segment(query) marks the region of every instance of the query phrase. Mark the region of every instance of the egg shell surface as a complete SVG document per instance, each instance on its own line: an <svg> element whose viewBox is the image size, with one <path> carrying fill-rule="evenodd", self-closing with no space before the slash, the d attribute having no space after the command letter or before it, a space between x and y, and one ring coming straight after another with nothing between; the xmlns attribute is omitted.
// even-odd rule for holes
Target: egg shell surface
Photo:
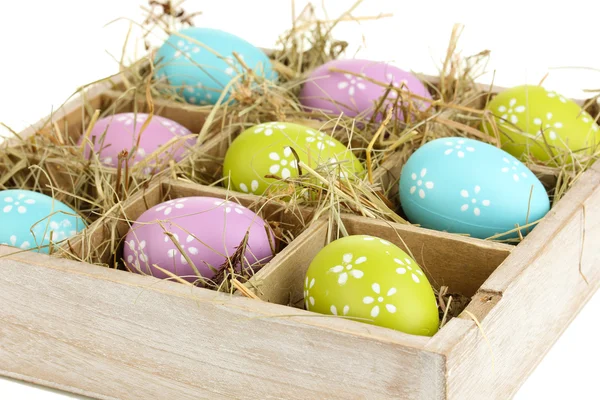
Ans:
<svg viewBox="0 0 600 400"><path fill-rule="evenodd" d="M368 78L380 83L404 90L427 99L431 99L431 95L421 81L414 75L388 63L359 59L340 59L330 61L318 67L309 74L307 81L303 86L299 98L300 102L308 109L314 109L321 110L328 114L337 115L342 112L349 117L355 117L359 115L365 118L370 118L375 110L378 103L386 91L386 87L373 82L367 79ZM386 106L392 106L398 97L396 90L391 90L386 100ZM417 99L413 99L413 104L421 110L427 109L429 102ZM402 112L398 106L398 118L403 118ZM376 120L382 120L382 114L378 113ZM338 70L351 72L362 76L358 76Z"/></svg>
<svg viewBox="0 0 600 400"><path fill-rule="evenodd" d="M142 126L150 115L145 113L121 113L99 119L95 124L85 145L85 157L89 157L91 150L90 142L94 143L93 151L98 154L101 163L109 167L118 168L118 155L124 150L135 154L129 160L129 166L133 167L162 148L161 152L158 157L148 161L147 165L144 169L144 173L157 172L165 168L170 160L177 162L182 160L189 148L195 144L196 140L189 129L176 122L164 117L153 115L148 126L142 132ZM81 145L84 139L83 134L77 143ZM139 137L140 138L139 147L135 148ZM168 146L164 147L168 143L172 143Z"/></svg>
<svg viewBox="0 0 600 400"><path fill-rule="evenodd" d="M491 100L486 107L494 116L496 125L500 132L500 137L503 149L521 160L524 154L530 154L541 161L550 161L556 153L564 155L566 151L572 151L575 156L588 156L594 153L599 142L600 132L598 125L591 116L574 101L565 97L554 91L550 91L541 86L521 85L502 91ZM490 122L484 122L484 130L492 135L494 131ZM570 155L567 160L571 160Z"/></svg>
<svg viewBox="0 0 600 400"><path fill-rule="evenodd" d="M354 235L341 238L328 244L315 256L306 273L304 285L305 309L321 314L360 318L358 321L389 328L416 335L432 336L437 332L439 325L438 307L432 287L418 264L405 252L389 241L369 235Z"/></svg>
<svg viewBox="0 0 600 400"><path fill-rule="evenodd" d="M351 178L359 175L365 170L359 159L344 145L336 139L319 131L298 124L282 122L269 122L254 126L244 131L232 142L225 155L223 172L226 183L234 190L246 193L263 194L268 190L285 184L274 178L266 178L267 174L283 179L298 176L298 168L297 161L291 149L295 150L300 160L312 168L316 168L321 165L331 165L332 169L337 168L341 178Z"/></svg>
<svg viewBox="0 0 600 400"><path fill-rule="evenodd" d="M50 243L59 245L65 240L75 235L86 227L85 221L71 208L65 204L44 194L28 190L14 189L0 191L0 244L41 253L49 253Z"/></svg>
<svg viewBox="0 0 600 400"><path fill-rule="evenodd" d="M168 86L181 94L188 103L200 105L211 105L216 104L220 96L224 93L223 101L227 101L230 97L231 89L230 82L237 76L246 72L244 67L234 56L235 52L246 66L252 70L256 75L271 81L275 81L277 76L267 55L261 50L242 38L225 31L209 28L191 27L172 34L158 50L154 61L156 66L155 77L159 80L164 78L168 80Z"/></svg>
<svg viewBox="0 0 600 400"><path fill-rule="evenodd" d="M232 201L211 197L195 196L174 199L158 204L144 212L133 224L125 238L124 259L129 271L147 274L163 279L169 276L153 266L155 264L166 270L191 282L197 281L198 277L188 259L189 258L204 278L211 279L215 276L212 269L219 269L234 254L248 231L248 242L244 253L249 265L265 264L272 258L275 245L275 236L264 220L247 208ZM175 244L175 240L183 250L183 254ZM171 237L164 232L173 233Z"/></svg>
<svg viewBox="0 0 600 400"><path fill-rule="evenodd" d="M542 183L525 165L508 153L492 145L476 140L457 137L435 139L427 143L414 152L403 167L399 184L399 192L401 205L410 222L426 228L454 233L468 234L477 238L487 238L515 229L515 224L522 226L536 221L545 216L550 207L549 197ZM521 229L524 236L533 228ZM516 233L501 238L516 237Z"/></svg>

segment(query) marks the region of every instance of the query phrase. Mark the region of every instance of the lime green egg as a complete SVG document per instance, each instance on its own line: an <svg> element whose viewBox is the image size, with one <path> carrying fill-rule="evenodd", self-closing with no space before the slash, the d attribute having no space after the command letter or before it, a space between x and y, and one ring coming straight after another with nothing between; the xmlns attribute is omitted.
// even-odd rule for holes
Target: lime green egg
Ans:
<svg viewBox="0 0 600 400"><path fill-rule="evenodd" d="M439 317L437 304L434 292L427 278L415 260L393 243L377 237L366 235L352 235L333 241L322 249L311 262L306 274L304 284L305 309L321 314L342 316L363 322L421 336L432 336L439 330Z"/></svg>
<svg viewBox="0 0 600 400"><path fill-rule="evenodd" d="M531 155L535 159L554 165L570 161L574 158L584 157L592 155L595 151L600 139L600 131L598 125L591 116L574 101L541 86L521 85L502 91L491 100L485 108L491 112L500 136L502 148L523 161L526 155ZM483 129L490 134L495 134L491 123L487 120L483 125Z"/></svg>
<svg viewBox="0 0 600 400"><path fill-rule="evenodd" d="M299 176L300 171L307 173L300 168L299 161L313 169L326 165L334 169L341 179L353 179L360 176L364 172L364 168L359 160L352 151L336 139L317 130L298 124L283 122L269 122L256 125L242 132L231 144L226 153L223 168L223 176L225 180L225 185L235 191L260 195L286 185L285 180Z"/></svg>

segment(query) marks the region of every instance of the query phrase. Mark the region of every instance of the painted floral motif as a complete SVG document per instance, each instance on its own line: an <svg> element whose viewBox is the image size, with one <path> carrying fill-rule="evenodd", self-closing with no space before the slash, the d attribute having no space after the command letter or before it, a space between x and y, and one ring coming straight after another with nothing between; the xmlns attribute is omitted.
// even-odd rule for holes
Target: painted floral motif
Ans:
<svg viewBox="0 0 600 400"><path fill-rule="evenodd" d="M250 189L247 187L249 186L244 183L240 183L239 186L239 188L245 193L256 193L256 192L258 189L259 184L257 180L252 180L250 184Z"/></svg>
<svg viewBox="0 0 600 400"><path fill-rule="evenodd" d="M517 105L517 100L513 97L509 102L508 106L504 105L500 105L498 108L498 112L502 113L501 118L501 123L506 124L509 122L513 124L517 124L519 120L517 114L518 113L523 113L526 108L522 105Z"/></svg>
<svg viewBox="0 0 600 400"><path fill-rule="evenodd" d="M470 197L468 190L463 189L460 193L461 196L466 199L466 203L461 206L461 211L466 212L470 207L469 203L469 199L473 206L473 214L476 216L480 216L481 210L479 207L477 198L473 197ZM490 201L486 199L480 202L481 206L487 207L490 206ZM477 195L481 190L480 186L474 186L474 194Z"/></svg>
<svg viewBox="0 0 600 400"><path fill-rule="evenodd" d="M339 315L346 316L348 313L350 309L349 305L344 305L342 309L341 310L340 309L341 313L340 315L339 313L336 306L335 305L331 305L330 310L331 314L334 315L338 316Z"/></svg>
<svg viewBox="0 0 600 400"><path fill-rule="evenodd" d="M193 236L189 235L188 234L185 240L185 243L183 243L179 240L179 236L177 234L173 234L174 240L178 243L180 248L189 255L196 255L199 253L199 249L189 244L195 240ZM184 255L180 253L178 247L173 249L169 249L167 253L168 257L174 259L178 253L180 254L180 260L183 265L188 265L188 261ZM172 241L169 236L165 236L164 241L167 242Z"/></svg>
<svg viewBox="0 0 600 400"><path fill-rule="evenodd" d="M236 72L237 71L236 67L236 63L240 63L232 56L228 56L224 58L226 63L227 63L228 67L224 70L225 74L229 76L233 76ZM240 54L238 56L243 62L244 60L244 56Z"/></svg>
<svg viewBox="0 0 600 400"><path fill-rule="evenodd" d="M200 52L200 47L190 44L188 41L184 40L179 40L177 43L177 49L174 54L174 58L178 58L182 56L183 55L187 58L191 58L192 54L196 54Z"/></svg>
<svg viewBox="0 0 600 400"><path fill-rule="evenodd" d="M414 182L410 189L410 193L411 195L418 191L418 194L421 199L425 199L426 195L424 188L430 190L434 188L434 183L431 181L423 181L423 179L427 173L427 169L423 168L420 172L418 177L416 173L411 173L411 178Z"/></svg>
<svg viewBox="0 0 600 400"><path fill-rule="evenodd" d="M339 169L339 173L338 176L342 179L348 179L349 177L349 173L341 168L340 165L339 161L334 157L330 157L327 161L326 167L331 167L336 169Z"/></svg>
<svg viewBox="0 0 600 400"><path fill-rule="evenodd" d="M359 265L368 260L365 256L360 256L354 260L354 255L351 253L347 253L343 255L343 256L341 265L337 265L331 268L329 272L336 274L338 274L338 284L343 285L348 281L349 276L358 279L362 278L364 274L362 270L356 269L355 266Z"/></svg>
<svg viewBox="0 0 600 400"><path fill-rule="evenodd" d="M540 118L534 118L534 124L538 126L548 133L548 137L552 140L556 140L557 136L556 130L563 128L563 124L557 121L552 123L553 114L549 111L546 115L546 121L544 121Z"/></svg>
<svg viewBox="0 0 600 400"><path fill-rule="evenodd" d="M388 241L383 239L377 238L370 236L368 236L363 239L366 241L372 241L377 240L381 243L387 246L391 245L391 242Z"/></svg>
<svg viewBox="0 0 600 400"><path fill-rule="evenodd" d="M306 277L304 287L304 291L305 307L308 311L310 306L314 306L315 302L314 297L310 295L310 289L314 288L315 282L315 278L311 278L310 282L308 277Z"/></svg>
<svg viewBox="0 0 600 400"><path fill-rule="evenodd" d="M184 136L190 134L190 131L188 130L184 127L180 125L165 119L160 118L162 119L159 119L161 125L168 129L171 133L181 136Z"/></svg>
<svg viewBox="0 0 600 400"><path fill-rule="evenodd" d="M376 296L365 296L363 299L363 303L367 305L374 304L372 309L370 313L371 317L375 318L379 315L381 311L380 306L393 315L396 311L396 307L389 302L389 298L397 293L397 289L393 287L389 289L385 295L382 294L380 285L377 283L373 283L371 287L375 295Z"/></svg>
<svg viewBox="0 0 600 400"><path fill-rule="evenodd" d="M16 236L12 234L9 238L9 243L5 242L4 242L0 244L5 245L19 248L25 250L29 249L31 246L29 242L30 241L25 241L18 245L18 240Z"/></svg>
<svg viewBox="0 0 600 400"><path fill-rule="evenodd" d="M394 262L400 266L396 270L397 274L403 275L410 271L412 280L416 283L420 283L420 279L418 275L423 276L423 272L416 267L413 271L413 262L408 258L401 260L397 258L394 258Z"/></svg>
<svg viewBox="0 0 600 400"><path fill-rule="evenodd" d="M49 225L49 229L45 229L47 228L46 224L39 224L35 227L43 234L45 230L44 240L47 241L59 242L67 238L76 234L76 230L72 229L72 222L68 219L64 219L60 222L54 221L50 221Z"/></svg>
<svg viewBox="0 0 600 400"><path fill-rule="evenodd" d="M464 152L474 152L475 148L468 146L464 146L465 142L462 138L456 141L452 140L445 141L445 145L450 147L444 151L444 155L448 155L452 154L456 151L458 158L464 158L466 153Z"/></svg>
<svg viewBox="0 0 600 400"><path fill-rule="evenodd" d="M122 122L125 126L132 125L135 123L143 124L146 120L148 116L140 114L134 113L125 113L123 114L122 114L117 117L117 121Z"/></svg>
<svg viewBox="0 0 600 400"><path fill-rule="evenodd" d="M361 90L365 90L366 86L363 82L363 78L352 75L347 73L342 75L347 79L338 83L337 88L341 90L348 88L348 96L354 96L356 89Z"/></svg>
<svg viewBox="0 0 600 400"><path fill-rule="evenodd" d="M391 83L393 87L401 90L402 91L408 92L408 82L406 79L402 79L400 82L395 81L395 76L391 73L387 73L386 76L387 81ZM389 93L389 98L396 98L398 95L397 91L393 90Z"/></svg>
<svg viewBox="0 0 600 400"><path fill-rule="evenodd" d="M25 214L27 211L27 206L35 204L37 202L33 199L29 198L24 194L20 193L15 200L15 197L9 196L5 197L3 200L5 204L1 205L3 213L9 213L15 211L20 214Z"/></svg>
<svg viewBox="0 0 600 400"><path fill-rule="evenodd" d="M173 210L174 209L182 209L186 205L182 204L187 200L185 199L178 199L176 200L170 200L161 205L155 209L156 212L160 212L162 211L165 216L169 215Z"/></svg>
<svg viewBox="0 0 600 400"><path fill-rule="evenodd" d="M281 171L281 175L283 179L287 179L291 176L291 172L289 168L293 169L297 168L297 162L290 147L285 147L282 156L276 152L271 152L268 158L275 162L270 166L269 171L271 174L275 174Z"/></svg>
<svg viewBox="0 0 600 400"><path fill-rule="evenodd" d="M520 177L525 178L527 178L527 174L523 171L519 172L519 162L515 160L511 161L505 157L503 157L503 162L508 165L506 165L500 169L504 173L511 173L514 181L517 182L520 180Z"/></svg>
<svg viewBox="0 0 600 400"><path fill-rule="evenodd" d="M566 103L567 101L565 97L561 95L554 91L548 91L547 96L550 98L555 98L559 99L562 103Z"/></svg>
<svg viewBox="0 0 600 400"><path fill-rule="evenodd" d="M334 141L328 138L324 133L320 132L316 132L310 129L306 129L306 133L310 136L306 137L306 142L311 143L316 142L316 147L320 150L324 150L326 147L326 145L333 147L336 145Z"/></svg>
<svg viewBox="0 0 600 400"><path fill-rule="evenodd" d="M266 123L258 125L254 131L255 134L259 134L264 132L265 136L269 136L273 134L273 129L277 129L282 130L286 128L286 125L276 122L269 122L271 123Z"/></svg>
<svg viewBox="0 0 600 400"><path fill-rule="evenodd" d="M226 213L231 213L232 211L238 214L243 214L246 209L246 208L234 202L225 200L219 201L221 200L218 200L214 202L214 204L220 207L224 207Z"/></svg>
<svg viewBox="0 0 600 400"><path fill-rule="evenodd" d="M133 265L136 269L141 271L141 263L148 264L148 258L144 252L146 245L146 241L144 240L138 242L132 239L126 243L129 248L134 254L129 254L127 258L127 262L131 265Z"/></svg>
<svg viewBox="0 0 600 400"><path fill-rule="evenodd" d="M187 101L192 104L197 104L204 105L209 104L209 100L212 100L212 95L209 91L204 89L203 83L198 82L197 84L192 86L190 85L184 87L184 91L187 92Z"/></svg>

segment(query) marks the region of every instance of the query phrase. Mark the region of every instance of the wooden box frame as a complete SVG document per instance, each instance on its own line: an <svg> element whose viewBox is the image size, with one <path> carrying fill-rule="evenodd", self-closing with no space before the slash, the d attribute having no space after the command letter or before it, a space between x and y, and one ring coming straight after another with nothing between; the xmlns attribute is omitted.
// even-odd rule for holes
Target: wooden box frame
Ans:
<svg viewBox="0 0 600 400"><path fill-rule="evenodd" d="M376 221L354 216L343 216L343 222L350 232L377 234L402 246L405 242L420 262L438 262L425 271L450 281L456 273L472 272L463 283L473 298L463 313L449 321L434 337L419 337L354 321L314 314L284 304L296 302L304 267L324 244L327 220L317 220L253 278L260 300L225 294L126 272L29 252L15 253L11 247L0 246L0 294L3 305L0 309L0 371L2 375L97 398L301 398L506 399L512 396L600 285L598 240L600 229L600 165L596 164L583 174L563 198L519 245L513 247L410 226ZM463 271L460 263L439 264L444 257L468 261ZM106 86L95 89L96 96L108 90ZM125 201L129 204L145 194L141 193ZM34 125L24 136L37 132ZM69 118L69 113L53 117Z"/></svg>

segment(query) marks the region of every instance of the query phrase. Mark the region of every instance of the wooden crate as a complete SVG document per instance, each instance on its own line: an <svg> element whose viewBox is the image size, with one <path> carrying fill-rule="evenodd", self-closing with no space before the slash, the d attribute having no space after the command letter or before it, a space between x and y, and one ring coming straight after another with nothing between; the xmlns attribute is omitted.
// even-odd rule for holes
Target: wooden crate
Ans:
<svg viewBox="0 0 600 400"><path fill-rule="evenodd" d="M600 285L596 240L600 235L600 165L589 169L539 224L517 247L409 226L347 215L341 220L349 233L378 235L413 253L430 280L472 297L464 312L452 319L433 337L420 337L354 321L311 313L299 308L303 276L312 258L325 245L330 226L327 219L318 219L303 231L251 280L259 300L189 286L123 271L0 246L0 299L0 374L102 399L127 398L270 398L293 399L322 398L366 399L396 398L409 399L509 399ZM129 198L115 212L133 218L165 196L178 197L194 193L224 197L232 194L222 189L177 182L163 177ZM81 251L92 250L99 261L110 255L97 246L110 234L123 236L126 226L107 232L101 219L90 226L79 243ZM291 222L296 218L312 218L310 209L293 213L271 204L268 218ZM83 113L77 101L53 117L79 124ZM376 175L389 183L397 178L398 165L389 165ZM240 203L251 206L262 202L253 195L235 194ZM93 92L90 97L111 95L106 85ZM22 134L36 133L36 126ZM182 112L174 105L172 113Z"/></svg>

